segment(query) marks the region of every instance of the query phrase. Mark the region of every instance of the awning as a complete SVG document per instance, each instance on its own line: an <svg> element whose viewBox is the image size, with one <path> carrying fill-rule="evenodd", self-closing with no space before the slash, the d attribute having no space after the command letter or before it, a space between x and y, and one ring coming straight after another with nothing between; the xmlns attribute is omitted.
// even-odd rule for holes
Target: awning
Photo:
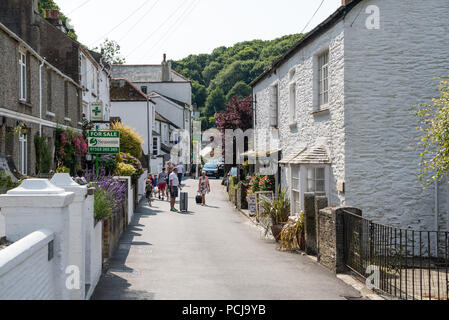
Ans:
<svg viewBox="0 0 449 320"><path fill-rule="evenodd" d="M273 149L265 150L260 150L254 151L256 150L251 150L241 154L241 156L247 156L248 158L252 158L267 157L272 154L276 153L282 150L283 149L277 148Z"/></svg>
<svg viewBox="0 0 449 320"><path fill-rule="evenodd" d="M327 152L327 148L324 146L315 146L317 147L306 148L299 152L294 152L289 154L280 161L280 164L330 164L330 160Z"/></svg>

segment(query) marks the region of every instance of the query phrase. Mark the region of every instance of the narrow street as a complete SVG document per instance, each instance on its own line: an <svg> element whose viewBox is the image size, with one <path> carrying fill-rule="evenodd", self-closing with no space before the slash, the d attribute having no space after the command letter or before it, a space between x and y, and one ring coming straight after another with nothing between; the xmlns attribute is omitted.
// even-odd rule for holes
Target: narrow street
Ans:
<svg viewBox="0 0 449 320"><path fill-rule="evenodd" d="M184 190L189 192L189 214L169 213L169 203L155 200L151 209L143 202L128 229L123 235L114 257L110 262L107 272L101 279L92 299L194 299L345 299L345 297L360 297L359 293L345 284L325 269L308 258L301 255L277 251L275 242L263 239L259 229L240 213L231 207L224 187L220 185L221 180L211 179L212 192L208 197L208 207L202 207L195 204L196 180L186 180Z"/></svg>

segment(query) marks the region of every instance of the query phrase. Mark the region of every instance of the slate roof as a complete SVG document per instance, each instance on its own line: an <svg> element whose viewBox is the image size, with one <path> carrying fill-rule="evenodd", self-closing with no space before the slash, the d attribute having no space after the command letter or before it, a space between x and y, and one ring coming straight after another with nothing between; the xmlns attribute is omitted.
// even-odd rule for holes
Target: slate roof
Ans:
<svg viewBox="0 0 449 320"><path fill-rule="evenodd" d="M306 148L298 153L293 152L285 157L279 162L282 164L331 164L327 151L327 147L320 145L322 146L317 146L309 148Z"/></svg>

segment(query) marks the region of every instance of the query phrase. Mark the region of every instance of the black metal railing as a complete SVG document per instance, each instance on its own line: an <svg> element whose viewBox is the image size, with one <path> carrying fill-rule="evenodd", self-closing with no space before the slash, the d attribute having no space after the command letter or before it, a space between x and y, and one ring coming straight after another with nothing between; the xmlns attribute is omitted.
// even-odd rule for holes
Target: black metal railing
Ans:
<svg viewBox="0 0 449 320"><path fill-rule="evenodd" d="M367 219L344 210L344 241L345 263L348 269L367 280L367 284L373 289L381 291L399 299L414 300L449 300L449 232L433 231L418 231L393 227L375 223Z"/></svg>

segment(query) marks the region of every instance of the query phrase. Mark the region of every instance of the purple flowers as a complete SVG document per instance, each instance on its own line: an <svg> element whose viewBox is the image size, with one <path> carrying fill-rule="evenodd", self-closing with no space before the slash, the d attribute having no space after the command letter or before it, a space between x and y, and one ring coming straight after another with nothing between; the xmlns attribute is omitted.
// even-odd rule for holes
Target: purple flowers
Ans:
<svg viewBox="0 0 449 320"><path fill-rule="evenodd" d="M112 175L106 175L104 167L100 169L98 176L95 175L95 171L87 168L84 173L84 177L86 181L92 183L97 190L105 192L106 196L110 201L112 206L113 211L119 210L126 198L127 188L127 184L114 178Z"/></svg>

